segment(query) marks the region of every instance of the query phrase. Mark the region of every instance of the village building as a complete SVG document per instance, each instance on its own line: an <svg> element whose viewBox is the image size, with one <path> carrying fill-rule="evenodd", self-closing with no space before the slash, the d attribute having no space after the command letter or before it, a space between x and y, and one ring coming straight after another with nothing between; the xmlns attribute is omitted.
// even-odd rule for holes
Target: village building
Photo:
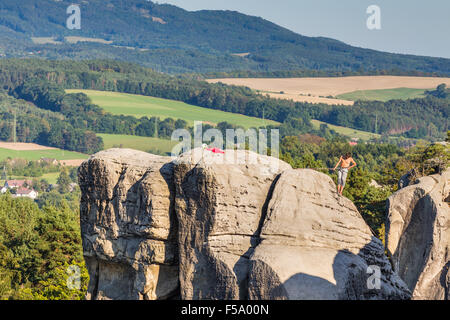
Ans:
<svg viewBox="0 0 450 320"><path fill-rule="evenodd" d="M1 190L2 193L4 193L9 189L17 189L23 187L32 186L32 181L30 180L6 180L4 186Z"/></svg>
<svg viewBox="0 0 450 320"><path fill-rule="evenodd" d="M13 197L27 197L33 199L33 200L37 198L38 194L38 192L33 189L32 186L32 181L30 180L7 180L4 185L0 190L2 194L6 193L8 190L12 193Z"/></svg>
<svg viewBox="0 0 450 320"><path fill-rule="evenodd" d="M13 197L27 197L34 200L37 198L38 194L39 193L34 190L35 189L22 188L24 187L17 189L15 195L14 193Z"/></svg>
<svg viewBox="0 0 450 320"><path fill-rule="evenodd" d="M53 158L51 158L41 157L39 161L39 162L43 163L42 162L47 164L58 165L59 163L57 159Z"/></svg>

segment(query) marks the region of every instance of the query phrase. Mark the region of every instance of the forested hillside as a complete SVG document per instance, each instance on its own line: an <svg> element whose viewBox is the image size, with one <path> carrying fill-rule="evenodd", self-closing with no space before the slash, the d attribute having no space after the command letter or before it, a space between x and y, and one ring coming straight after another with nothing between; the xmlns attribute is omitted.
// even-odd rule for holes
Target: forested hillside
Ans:
<svg viewBox="0 0 450 320"><path fill-rule="evenodd" d="M421 72L450 75L450 59L393 54L350 46L334 39L305 37L261 18L246 15L232 11L203 11L190 12L174 6L139 0L93 0L80 2L82 17L80 30L69 30L66 26L66 9L73 1L33 0L1 0L0 5L0 54L8 57L33 55L52 59L59 58L81 59L110 58L139 63L157 70L177 73L186 72L208 72L246 70L265 72L303 69L358 72L388 70L393 73L404 72ZM73 37L84 37L95 38L99 43L75 42Z"/></svg>
<svg viewBox="0 0 450 320"><path fill-rule="evenodd" d="M277 121L281 123L281 135L292 135L304 133L316 133L309 120L317 119L328 123L381 134L386 136L399 135L409 138L443 139L448 126L450 107L447 99L430 94L426 98L409 100L393 100L385 102L374 102L359 101L351 108L318 104L312 104L275 99L255 93L248 88L215 84L165 75L136 65L111 61L86 61L82 62L27 60L2 60L0 64L0 83L10 96L31 102L41 110L33 109L35 113L45 110L54 112L39 116L48 122L47 126L38 125L28 126L32 132L23 140L31 141L66 149L88 153L101 149L102 141L92 132L103 133L154 136L155 121L159 122L159 135L169 137L173 130L179 128L187 128L187 123L176 119L159 120L109 114L91 102L87 96L81 93L75 94L66 94L64 89L89 89L113 91L151 96L182 101L193 105ZM10 139L12 112L7 111L3 123L3 139ZM24 120L19 113L19 121L30 121L30 117ZM223 128L233 125L227 124Z"/></svg>

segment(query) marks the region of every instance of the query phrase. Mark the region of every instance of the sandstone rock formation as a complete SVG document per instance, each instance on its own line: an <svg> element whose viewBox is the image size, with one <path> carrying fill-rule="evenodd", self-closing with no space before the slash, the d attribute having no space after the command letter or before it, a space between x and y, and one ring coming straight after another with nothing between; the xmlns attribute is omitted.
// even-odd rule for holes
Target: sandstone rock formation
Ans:
<svg viewBox="0 0 450 320"><path fill-rule="evenodd" d="M406 283L413 293L413 299L449 299L450 279L449 266L450 262L450 168L441 174L424 177L419 179L418 183L409 186L400 190L388 199L388 216L386 224L386 244L388 251L391 255L395 270Z"/></svg>
<svg viewBox="0 0 450 320"><path fill-rule="evenodd" d="M402 280L393 272L390 264L384 253L384 247L380 240L373 236L369 228L351 201L337 194L335 185L331 178L324 174L308 169L301 170L289 170L282 173L275 186L268 208L267 216L260 234L261 242L256 248L251 258L251 266L248 286L251 299L400 299L409 299L409 292ZM381 270L379 286L373 280L375 270Z"/></svg>
<svg viewBox="0 0 450 320"><path fill-rule="evenodd" d="M177 294L179 288L178 273L177 225L173 207L173 170L170 158L157 156L142 152L125 149L113 149L98 153L82 164L79 170L79 183L82 191L81 208L81 229L84 254L90 277L87 299L165 299Z"/></svg>
<svg viewBox="0 0 450 320"><path fill-rule="evenodd" d="M113 149L94 155L80 167L79 178L82 192L81 217L83 250L91 278L87 298L92 299L166 299L179 295L183 299L406 299L411 295L405 284L392 270L380 241L374 237L351 201L337 195L335 185L328 176L311 170L294 170L287 164L277 159L241 150L226 150L225 154L215 154L199 148L173 159L125 149ZM380 270L380 289L371 289L369 284L376 268ZM372 284L377 287L376 279Z"/></svg>
<svg viewBox="0 0 450 320"><path fill-rule="evenodd" d="M190 153L184 154L175 162L176 210L179 222L179 239L181 295L183 299L245 299L247 295L246 283L248 268L248 259L257 240L257 231L265 210L264 206L269 196L271 187L280 171L292 168L289 165L277 159L265 156L260 156L245 150L229 150L224 154L217 154L206 152L195 160L196 152L203 152L197 149Z"/></svg>

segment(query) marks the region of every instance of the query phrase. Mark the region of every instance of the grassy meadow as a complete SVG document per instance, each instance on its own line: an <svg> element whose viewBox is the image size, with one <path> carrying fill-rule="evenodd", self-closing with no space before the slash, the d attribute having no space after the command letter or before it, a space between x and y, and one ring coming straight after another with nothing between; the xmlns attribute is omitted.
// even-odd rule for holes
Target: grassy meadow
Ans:
<svg viewBox="0 0 450 320"><path fill-rule="evenodd" d="M365 141L375 138L380 138L380 135L364 131L362 131L346 127L338 126L326 123L321 121L315 120L311 120L311 121L313 125L316 129L319 129L321 124L327 124L330 129L334 130L340 134L347 136L351 138L357 138L363 140L367 140Z"/></svg>
<svg viewBox="0 0 450 320"><path fill-rule="evenodd" d="M357 100L374 100L386 102L386 101L394 99L405 99L422 98L425 96L424 93L427 89L401 88L397 88L395 89L369 90L360 90L342 94L336 96L336 98L346 100L356 101Z"/></svg>
<svg viewBox="0 0 450 320"><path fill-rule="evenodd" d="M52 184L56 184L57 182L57 180L60 174L60 172L52 172L50 173L46 173L39 177L34 177L16 176L12 176L8 177L8 179L27 180L39 179L38 180L44 179L48 181L48 183ZM5 182L4 180L0 180L0 186L3 186Z"/></svg>
<svg viewBox="0 0 450 320"><path fill-rule="evenodd" d="M126 135L108 134L96 134L103 139L104 143L104 149L115 148L128 148L156 154L166 155L172 151L172 149L178 142L166 139L162 139L151 137L146 137Z"/></svg>
<svg viewBox="0 0 450 320"><path fill-rule="evenodd" d="M239 125L245 128L256 127L272 124L278 124L274 121L261 119L238 114L194 106L179 101L157 98L146 96L104 91L84 90L72 89L74 90L65 90L70 93L82 92L89 96L94 104L98 105L107 111L117 115L131 115L139 118L145 116L149 117L156 116L162 119L169 118L186 120L191 125L196 121L201 121L212 124L216 124L223 121Z"/></svg>
<svg viewBox="0 0 450 320"><path fill-rule="evenodd" d="M76 152L68 151L59 149L45 150L31 150L23 151L0 148L0 161L4 160L8 158L19 158L29 160L38 160L43 157L48 158L53 158L59 160L87 159L88 155Z"/></svg>

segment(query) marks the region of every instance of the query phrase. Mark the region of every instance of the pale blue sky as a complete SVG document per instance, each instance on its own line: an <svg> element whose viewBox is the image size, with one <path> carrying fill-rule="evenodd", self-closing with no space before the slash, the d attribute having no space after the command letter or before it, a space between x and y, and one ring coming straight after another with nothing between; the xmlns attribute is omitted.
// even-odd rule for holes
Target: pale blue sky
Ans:
<svg viewBox="0 0 450 320"><path fill-rule="evenodd" d="M450 58L450 0L303 0L159 0L158 3L170 3L190 11L205 9L222 10L234 10L247 14L261 17L303 35L310 36L322 36L336 39L355 46L397 53L403 53ZM368 16L365 11L369 5L378 5L381 9L381 30L367 30L366 23Z"/></svg>

